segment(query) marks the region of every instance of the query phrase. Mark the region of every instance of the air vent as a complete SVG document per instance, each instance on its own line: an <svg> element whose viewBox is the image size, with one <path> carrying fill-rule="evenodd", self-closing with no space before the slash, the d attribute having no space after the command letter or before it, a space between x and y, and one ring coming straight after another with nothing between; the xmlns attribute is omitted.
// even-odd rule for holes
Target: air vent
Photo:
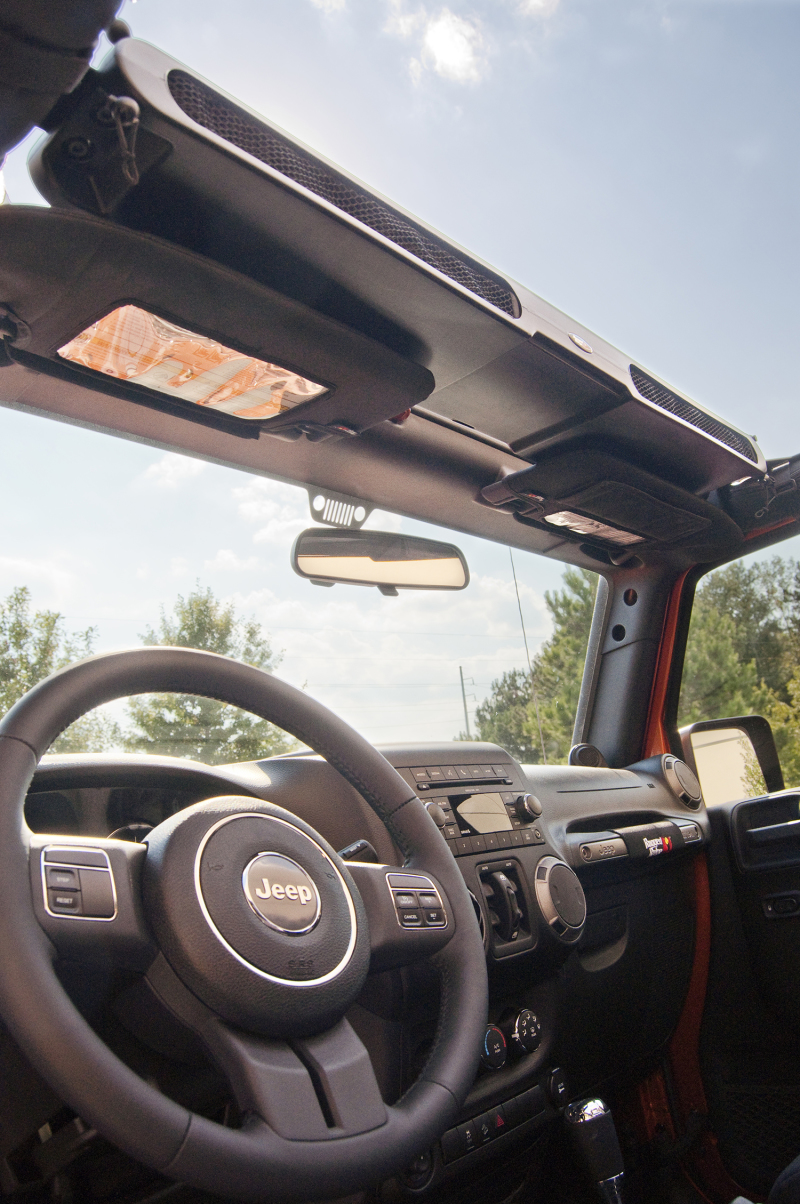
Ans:
<svg viewBox="0 0 800 1204"><path fill-rule="evenodd" d="M646 374L635 366L631 364L630 371L635 387L642 397L670 413L674 414L719 441L725 444L752 462L758 463L758 454L748 439L676 394Z"/></svg>
<svg viewBox="0 0 800 1204"><path fill-rule="evenodd" d="M401 215L356 186L188 73L173 69L168 76L168 86L173 99L192 120L325 200L512 317L520 317L521 308L515 293L507 284L433 239Z"/></svg>

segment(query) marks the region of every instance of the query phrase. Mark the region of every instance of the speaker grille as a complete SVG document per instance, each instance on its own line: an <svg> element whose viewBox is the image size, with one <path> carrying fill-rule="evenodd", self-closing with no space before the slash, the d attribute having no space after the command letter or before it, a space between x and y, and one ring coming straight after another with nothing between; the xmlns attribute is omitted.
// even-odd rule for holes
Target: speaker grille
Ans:
<svg viewBox="0 0 800 1204"><path fill-rule="evenodd" d="M173 99L192 120L325 200L512 317L518 317L521 310L516 294L505 282L494 278L446 246L437 242L402 216L272 130L188 73L174 68L168 75L168 86Z"/></svg>
<svg viewBox="0 0 800 1204"><path fill-rule="evenodd" d="M656 381L635 366L631 364L630 373L637 390L644 398L665 410L679 417L723 443L754 463L758 463L758 455L752 444L747 438L679 396Z"/></svg>

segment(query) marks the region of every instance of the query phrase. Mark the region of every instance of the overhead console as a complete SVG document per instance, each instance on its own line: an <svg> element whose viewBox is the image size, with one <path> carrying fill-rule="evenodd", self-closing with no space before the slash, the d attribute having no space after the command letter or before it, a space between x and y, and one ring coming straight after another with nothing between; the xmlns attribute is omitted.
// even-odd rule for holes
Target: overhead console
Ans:
<svg viewBox="0 0 800 1204"><path fill-rule="evenodd" d="M735 522L721 508L635 465L607 452L583 446L571 450L544 455L529 468L509 474L482 489L482 497L488 504L511 511L517 521L555 532L580 545L581 551L606 564L641 564L647 553L681 549L697 560L706 560L735 550L743 536Z"/></svg>

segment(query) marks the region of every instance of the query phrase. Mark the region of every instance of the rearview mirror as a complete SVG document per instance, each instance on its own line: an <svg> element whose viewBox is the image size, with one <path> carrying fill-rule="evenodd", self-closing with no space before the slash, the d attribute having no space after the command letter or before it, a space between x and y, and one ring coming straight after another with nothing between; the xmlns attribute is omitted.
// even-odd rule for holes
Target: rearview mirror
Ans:
<svg viewBox="0 0 800 1204"><path fill-rule="evenodd" d="M755 797L784 789L783 776L770 724L761 716L751 715L695 723L680 730L684 758L697 774L706 804L711 805Z"/></svg>
<svg viewBox="0 0 800 1204"><path fill-rule="evenodd" d="M326 586L341 583L376 586L385 595L396 595L399 589L460 590L469 584L469 571L464 556L455 545L406 535L361 529L311 528L297 536L292 552L292 566L295 572L317 584Z"/></svg>

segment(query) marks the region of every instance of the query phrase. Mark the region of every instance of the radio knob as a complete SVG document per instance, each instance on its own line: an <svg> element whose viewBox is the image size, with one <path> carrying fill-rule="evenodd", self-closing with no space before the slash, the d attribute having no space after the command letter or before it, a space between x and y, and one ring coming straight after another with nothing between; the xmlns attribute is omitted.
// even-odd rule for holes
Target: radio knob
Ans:
<svg viewBox="0 0 800 1204"><path fill-rule="evenodd" d="M542 805L534 795L527 793L518 796L515 802L515 808L519 819L523 822L530 822L538 818L542 813Z"/></svg>
<svg viewBox="0 0 800 1204"><path fill-rule="evenodd" d="M488 1025L485 1033L481 1055L481 1063L488 1069L497 1070L503 1067L506 1061L507 1051L506 1039L501 1029L496 1025Z"/></svg>
<svg viewBox="0 0 800 1204"><path fill-rule="evenodd" d="M511 1037L513 1047L519 1052L528 1053L534 1052L539 1046L541 1042L541 1023L535 1013L529 1009L525 1008L520 1010L514 1021Z"/></svg>

